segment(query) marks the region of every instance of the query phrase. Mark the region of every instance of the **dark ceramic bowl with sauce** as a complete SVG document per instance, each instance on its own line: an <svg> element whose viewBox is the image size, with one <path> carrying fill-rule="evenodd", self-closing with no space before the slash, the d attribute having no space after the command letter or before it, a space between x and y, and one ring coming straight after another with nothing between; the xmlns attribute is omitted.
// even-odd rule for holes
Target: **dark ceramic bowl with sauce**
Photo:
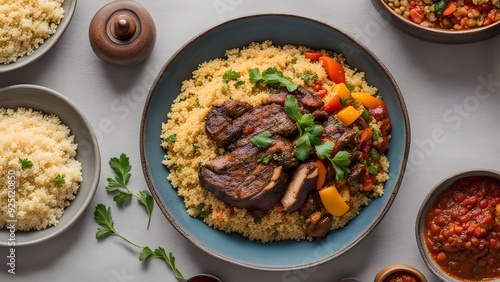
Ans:
<svg viewBox="0 0 500 282"><path fill-rule="evenodd" d="M446 44L459 44L476 42L488 39L500 34L500 20L492 23L486 26L467 28L460 30L454 30L442 28L424 26L406 18L399 14L384 0L372 0L372 3L382 16L386 20L394 26L410 36L430 42Z"/></svg>
<svg viewBox="0 0 500 282"><path fill-rule="evenodd" d="M478 169L460 172L447 177L436 185L424 200L418 213L416 223L416 235L419 251L426 265L440 280L453 282L464 281L498 281L500 277L498 270L500 266L500 217L500 172L486 169Z"/></svg>

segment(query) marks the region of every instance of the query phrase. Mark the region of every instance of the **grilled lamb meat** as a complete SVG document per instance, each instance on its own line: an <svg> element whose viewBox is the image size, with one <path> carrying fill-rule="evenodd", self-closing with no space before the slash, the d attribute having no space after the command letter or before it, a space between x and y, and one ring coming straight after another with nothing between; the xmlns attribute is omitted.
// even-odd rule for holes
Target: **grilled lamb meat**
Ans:
<svg viewBox="0 0 500 282"><path fill-rule="evenodd" d="M211 139L215 141L217 146L231 149L231 150L245 145L249 143L251 137L267 130L273 135L287 136L296 134L297 130L295 123L285 113L283 107L276 104L264 105L264 106L252 108L249 104L230 100L220 105L214 106L207 116L206 121L206 130Z"/></svg>
<svg viewBox="0 0 500 282"><path fill-rule="evenodd" d="M268 103L275 103L280 105L284 105L287 95L294 95L299 103L299 107L301 106L307 110L308 112L312 112L321 108L324 104L323 100L319 96L315 95L305 88L299 86L294 92L289 93L286 88L282 89L279 93L270 95L268 99Z"/></svg>
<svg viewBox="0 0 500 282"><path fill-rule="evenodd" d="M206 131L209 137L216 142L218 146L223 147L227 146L239 138L241 135L242 128L233 125L235 119L252 109L251 105L247 103L229 100L222 104L213 106L206 118Z"/></svg>
<svg viewBox="0 0 500 282"><path fill-rule="evenodd" d="M201 167L199 173L199 177L201 185L212 192L221 200L236 207L252 210L259 209L269 209L275 206L281 199L285 191L287 176L285 172L285 168L295 166L298 162L293 155L294 145L288 140L279 136L274 136L272 145L265 149L261 149L250 143L236 149L228 154L217 157L211 160Z"/></svg>
<svg viewBox="0 0 500 282"><path fill-rule="evenodd" d="M332 141L338 146L338 150L344 150L349 149L355 147L356 143L356 132L352 129L348 127L343 126L341 121L333 117L330 117L327 122L324 123L324 130L321 138L325 141Z"/></svg>

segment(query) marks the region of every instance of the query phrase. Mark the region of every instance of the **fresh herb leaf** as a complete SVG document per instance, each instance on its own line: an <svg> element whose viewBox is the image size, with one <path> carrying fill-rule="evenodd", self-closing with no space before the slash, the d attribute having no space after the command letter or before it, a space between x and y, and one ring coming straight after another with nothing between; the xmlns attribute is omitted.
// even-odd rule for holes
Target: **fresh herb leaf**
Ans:
<svg viewBox="0 0 500 282"><path fill-rule="evenodd" d="M166 262L166 263L171 269L173 271L176 278L184 278L181 272L176 268L175 263L175 258L170 251L168 255L167 255L165 250L161 247L157 247L154 252L154 256L161 259Z"/></svg>
<svg viewBox="0 0 500 282"><path fill-rule="evenodd" d="M231 70L227 70L223 75L223 82L227 83L230 79L236 79L240 78L241 75L240 72L238 72Z"/></svg>
<svg viewBox="0 0 500 282"><path fill-rule="evenodd" d="M147 228L149 229L152 213L154 205L154 201L151 195L146 190L136 193L132 191L127 187L128 181L131 176L130 172L132 167L129 162L129 158L123 153L122 153L119 158L114 157L110 159L109 164L115 173L116 174L115 178L107 178L108 185L104 188L109 192L118 192L113 198L117 205L121 206L128 202L134 196L146 209L148 216L148 221Z"/></svg>
<svg viewBox="0 0 500 282"><path fill-rule="evenodd" d="M292 82L289 78L285 77L281 71L277 70L274 66L273 68L269 68L262 72L261 76L259 68L250 69L249 71L250 81L256 83L256 85L260 85L260 83L263 83L280 87L286 87L289 92L295 91L298 87L298 85Z"/></svg>
<svg viewBox="0 0 500 282"><path fill-rule="evenodd" d="M241 74L239 72L231 70L227 70L222 77L222 90L227 91L229 88L229 84L226 83L231 79L236 79L240 78Z"/></svg>
<svg viewBox="0 0 500 282"><path fill-rule="evenodd" d="M195 154L199 153L199 148L200 146L196 143L195 143L191 146L193 146L193 154L197 155Z"/></svg>
<svg viewBox="0 0 500 282"><path fill-rule="evenodd" d="M148 220L147 229L149 229L151 219L151 215L154 207L154 200L150 193L147 191L145 190L138 192L137 197L138 201L144 206L148 215Z"/></svg>
<svg viewBox="0 0 500 282"><path fill-rule="evenodd" d="M288 95L285 101L284 106L285 113L296 122L300 120L302 118L302 114L298 106L298 102L296 98L292 95Z"/></svg>
<svg viewBox="0 0 500 282"><path fill-rule="evenodd" d="M271 134L269 131L265 131L261 133L250 138L251 142L251 143L260 148L265 148L269 147L272 143Z"/></svg>
<svg viewBox="0 0 500 282"><path fill-rule="evenodd" d="M374 160L379 160L381 156L379 152L376 149L372 147L369 152L370 158Z"/></svg>
<svg viewBox="0 0 500 282"><path fill-rule="evenodd" d="M336 172L336 178L337 180L341 180L345 179L348 175L350 171L349 169L350 161L349 157L350 157L349 153L346 151L338 151L334 158L329 158Z"/></svg>
<svg viewBox="0 0 500 282"><path fill-rule="evenodd" d="M303 135L297 139L296 142L296 149L294 150L294 154L297 159L301 161L303 161L308 158L310 153L311 143L308 135Z"/></svg>
<svg viewBox="0 0 500 282"><path fill-rule="evenodd" d="M312 72L305 72L302 74L302 78L307 85L310 81L314 82L318 80L318 75Z"/></svg>
<svg viewBox="0 0 500 282"><path fill-rule="evenodd" d="M31 168L33 165L33 163L29 160L26 158L23 159L19 158L19 162L21 166L22 169Z"/></svg>
<svg viewBox="0 0 500 282"><path fill-rule="evenodd" d="M237 88L239 86L244 84L246 82L239 80L234 83L234 87Z"/></svg>
<svg viewBox="0 0 500 282"><path fill-rule="evenodd" d="M315 146L316 153L318 157L318 158L322 159L326 158L330 158L335 144L333 142L329 141L322 144L318 145Z"/></svg>
<svg viewBox="0 0 500 282"><path fill-rule="evenodd" d="M354 86L351 84L347 82L345 82L346 87L351 91L355 90L354 89Z"/></svg>
<svg viewBox="0 0 500 282"><path fill-rule="evenodd" d="M378 166L372 163L371 163L368 168L369 173L373 175L377 175L378 171Z"/></svg>
<svg viewBox="0 0 500 282"><path fill-rule="evenodd" d="M134 246L142 250L139 255L139 260L142 261L152 258L158 258L164 261L170 267L176 278L184 279L182 274L179 269L175 266L175 258L170 251L167 256L167 254L164 248L160 247L156 248L154 251L148 246L141 246L132 242L122 235L116 231L114 227L114 223L111 212L111 208L106 206L102 204L98 204L95 209L94 214L94 218L100 226L97 231L96 235L96 239L101 239L110 236L117 236L121 238L125 241Z"/></svg>
<svg viewBox="0 0 500 282"><path fill-rule="evenodd" d="M58 174L54 179L55 184L59 187L61 187L64 183L65 185L65 174Z"/></svg>
<svg viewBox="0 0 500 282"><path fill-rule="evenodd" d="M434 4L434 12L436 16L441 17L447 5L447 2L444 0L440 0L435 3Z"/></svg>
<svg viewBox="0 0 500 282"><path fill-rule="evenodd" d="M296 56L295 58L294 56L291 60L291 64L296 64L297 60Z"/></svg>
<svg viewBox="0 0 500 282"><path fill-rule="evenodd" d="M176 134L171 134L173 135L168 136L166 140L167 142L171 144L172 143L176 142L177 140Z"/></svg>

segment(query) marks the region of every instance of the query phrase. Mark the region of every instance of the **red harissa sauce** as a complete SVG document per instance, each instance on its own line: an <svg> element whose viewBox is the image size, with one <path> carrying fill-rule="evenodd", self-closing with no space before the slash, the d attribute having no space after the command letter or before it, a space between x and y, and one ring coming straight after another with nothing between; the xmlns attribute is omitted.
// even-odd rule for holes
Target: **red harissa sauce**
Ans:
<svg viewBox="0 0 500 282"><path fill-rule="evenodd" d="M475 281L490 280L500 276L500 180L488 177L465 177L455 182L439 195L426 214L424 234L427 246L433 258L444 271L461 280Z"/></svg>

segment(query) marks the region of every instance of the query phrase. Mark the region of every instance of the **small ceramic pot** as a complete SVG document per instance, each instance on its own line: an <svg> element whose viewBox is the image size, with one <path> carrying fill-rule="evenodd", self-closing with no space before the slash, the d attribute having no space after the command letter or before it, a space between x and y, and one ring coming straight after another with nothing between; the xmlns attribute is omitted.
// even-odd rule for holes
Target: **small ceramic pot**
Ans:
<svg viewBox="0 0 500 282"><path fill-rule="evenodd" d="M416 278L418 282L427 282L427 280L423 274L417 269L411 266L403 264L396 264L394 265L390 265L386 267L385 267L378 272L374 280L374 282L388 282L388 278L392 275L396 273L400 273L410 275Z"/></svg>

